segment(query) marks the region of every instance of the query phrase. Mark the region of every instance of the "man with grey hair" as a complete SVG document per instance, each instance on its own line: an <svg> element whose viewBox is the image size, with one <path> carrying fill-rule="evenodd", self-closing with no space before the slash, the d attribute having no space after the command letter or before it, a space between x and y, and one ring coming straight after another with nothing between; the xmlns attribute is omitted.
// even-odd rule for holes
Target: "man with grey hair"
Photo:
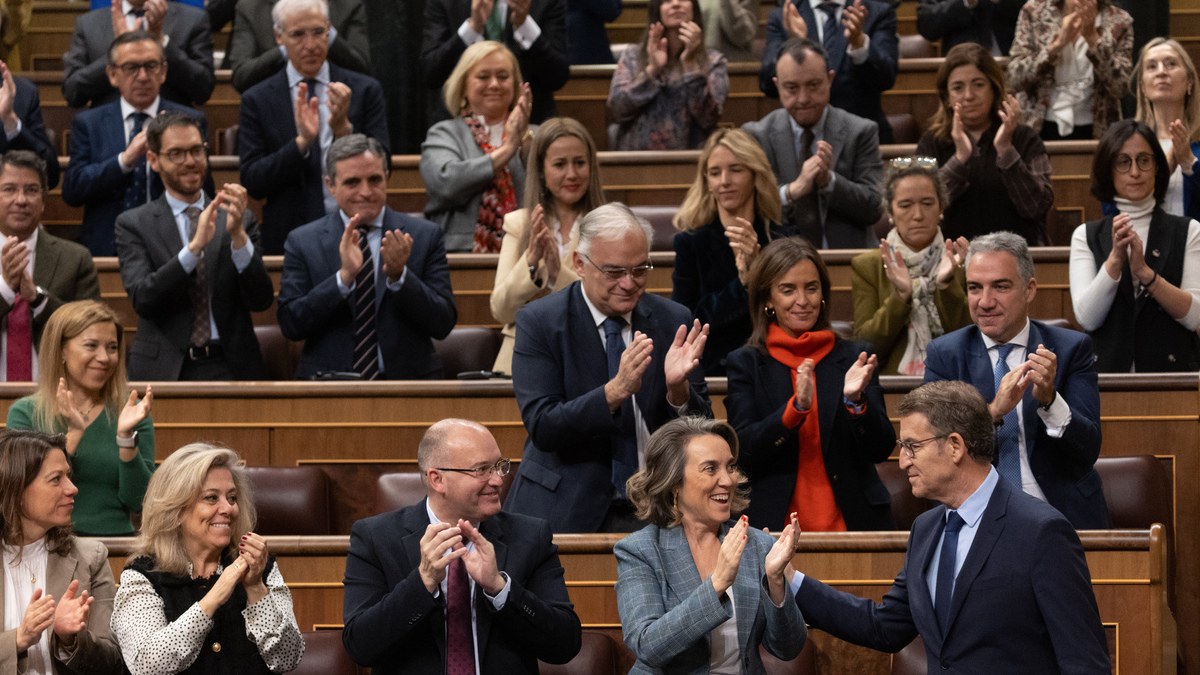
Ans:
<svg viewBox="0 0 1200 675"><path fill-rule="evenodd" d="M457 317L441 230L433 223L396 212L385 205L389 158L380 140L353 133L334 142L328 152L326 183L337 204L337 211L292 231L286 241L277 317L284 336L305 343L296 374L301 380L333 373L355 373L363 379L441 379L442 365L431 340L447 337Z"/></svg>
<svg viewBox="0 0 1200 675"><path fill-rule="evenodd" d="M1014 487L1044 500L1059 510L1077 529L1106 529L1111 523L1095 464L1101 446L1098 381L1091 338L1085 334L1028 319L1028 309L1037 292L1033 261L1024 238L1010 232L998 232L976 238L969 246L966 267L968 302L973 325L933 340L927 347L925 381L958 380L969 382L990 402L989 409L997 428L995 462L1001 477Z"/></svg>
<svg viewBox="0 0 1200 675"><path fill-rule="evenodd" d="M336 211L338 204L323 179L325 158L333 141L356 132L376 139L383 145L385 158L389 158L385 106L380 83L371 77L348 70L328 62L329 10L324 0L279 0L273 10L276 42L287 50L287 65L242 94L237 145L241 179L252 198L267 200L262 210L263 248L265 254L281 254L289 231L301 224Z"/></svg>
<svg viewBox="0 0 1200 675"><path fill-rule="evenodd" d="M693 320L688 308L644 290L650 270L649 252L652 230L623 204L613 203L594 209L581 220L573 266L580 279L562 291L528 304L517 313L512 385L528 435L519 472L506 502L510 511L546 517L555 532L628 532L641 527L625 494L625 482L644 462L644 449L650 433L669 420L682 414L712 415L700 361L709 327Z"/></svg>
<svg viewBox="0 0 1200 675"><path fill-rule="evenodd" d="M548 523L538 518L501 512L501 489L510 467L490 432L476 421L447 418L431 426L420 443L418 461L428 498L415 505L358 521L352 528L344 582L344 646L359 665L372 667L375 674L537 674L539 660L554 664L568 663L581 649L581 625L565 586L564 573Z"/></svg>

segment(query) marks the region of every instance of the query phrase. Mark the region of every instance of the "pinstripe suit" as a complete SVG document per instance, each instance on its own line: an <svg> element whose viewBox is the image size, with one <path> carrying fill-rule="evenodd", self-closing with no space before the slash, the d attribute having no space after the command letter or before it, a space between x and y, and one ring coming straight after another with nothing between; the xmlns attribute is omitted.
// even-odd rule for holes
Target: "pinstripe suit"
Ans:
<svg viewBox="0 0 1200 675"><path fill-rule="evenodd" d="M709 673L711 657L710 632L731 617L731 608L717 598L710 579L701 581L682 527L663 529L649 525L617 542L613 549L618 562L617 596L624 640L638 658L630 675L654 673ZM758 649L759 643L782 661L797 658L806 640L806 625L788 589L782 608L776 608L770 600L764 576L764 561L774 542L771 536L751 528L732 590L741 652L741 672L745 675L766 672ZM722 525L722 535L728 531L728 525Z"/></svg>

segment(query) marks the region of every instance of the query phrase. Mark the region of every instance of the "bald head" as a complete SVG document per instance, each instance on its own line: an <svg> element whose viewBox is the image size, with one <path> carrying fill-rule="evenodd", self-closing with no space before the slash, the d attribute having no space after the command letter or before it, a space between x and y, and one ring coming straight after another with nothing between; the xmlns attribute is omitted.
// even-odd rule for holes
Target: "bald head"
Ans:
<svg viewBox="0 0 1200 675"><path fill-rule="evenodd" d="M502 457L496 440L485 427L473 421L453 418L437 422L428 429L418 448L418 463L425 481L431 507L440 520L453 523L459 518L475 523L482 522L501 510L500 491L504 478L493 470ZM470 471L483 469L484 475L479 477Z"/></svg>

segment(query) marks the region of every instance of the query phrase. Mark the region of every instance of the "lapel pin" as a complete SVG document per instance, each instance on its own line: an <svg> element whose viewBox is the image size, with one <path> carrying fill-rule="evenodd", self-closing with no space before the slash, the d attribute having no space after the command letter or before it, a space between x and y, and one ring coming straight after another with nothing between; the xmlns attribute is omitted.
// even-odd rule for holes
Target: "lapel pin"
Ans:
<svg viewBox="0 0 1200 675"><path fill-rule="evenodd" d="M1154 249L1153 251L1152 249L1152 255L1155 257L1159 257L1160 255L1159 251L1158 249Z"/></svg>

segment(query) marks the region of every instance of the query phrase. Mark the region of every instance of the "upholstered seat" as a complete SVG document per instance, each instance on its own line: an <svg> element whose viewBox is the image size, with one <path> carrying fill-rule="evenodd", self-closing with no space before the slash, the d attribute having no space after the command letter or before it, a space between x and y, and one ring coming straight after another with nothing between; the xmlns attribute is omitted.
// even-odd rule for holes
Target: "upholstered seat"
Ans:
<svg viewBox="0 0 1200 675"><path fill-rule="evenodd" d="M261 535L332 535L330 505L330 483L324 472L315 467L248 467L247 471L253 491L259 521L254 530Z"/></svg>

